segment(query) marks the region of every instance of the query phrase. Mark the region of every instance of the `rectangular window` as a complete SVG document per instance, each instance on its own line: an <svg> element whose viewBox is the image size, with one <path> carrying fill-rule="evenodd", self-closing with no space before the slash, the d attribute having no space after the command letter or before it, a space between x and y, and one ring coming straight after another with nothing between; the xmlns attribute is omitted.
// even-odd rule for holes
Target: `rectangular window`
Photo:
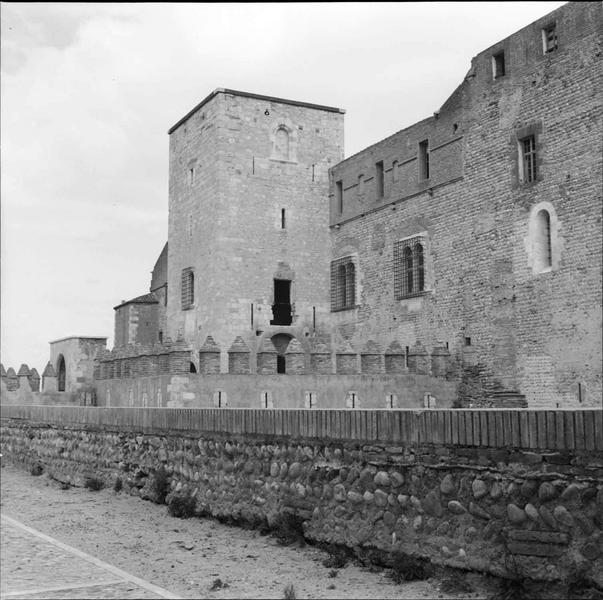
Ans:
<svg viewBox="0 0 603 600"><path fill-rule="evenodd" d="M286 229L286 217L285 208L282 208L281 211L281 229Z"/></svg>
<svg viewBox="0 0 603 600"><path fill-rule="evenodd" d="M419 180L424 180L429 179L430 175L429 154L429 144L428 140L424 140L419 143L419 154L418 158L419 160L418 164L419 166Z"/></svg>
<svg viewBox="0 0 603 600"><path fill-rule="evenodd" d="M558 44L556 30L556 24L554 23L542 29L543 53L546 54L554 51L558 48Z"/></svg>
<svg viewBox="0 0 603 600"><path fill-rule="evenodd" d="M505 75L506 74L505 67L505 61L504 50L492 56L493 79L496 79Z"/></svg>
<svg viewBox="0 0 603 600"><path fill-rule="evenodd" d="M191 185L194 183L195 173L194 168L190 168L189 171L189 185Z"/></svg>
<svg viewBox="0 0 603 600"><path fill-rule="evenodd" d="M336 311L356 308L356 286L355 265L351 256L350 256L331 261L331 311Z"/></svg>
<svg viewBox="0 0 603 600"><path fill-rule="evenodd" d="M426 291L425 276L425 238L421 236L419 236L394 243L393 264L394 281L394 295L396 300L402 299L419 295Z"/></svg>
<svg viewBox="0 0 603 600"><path fill-rule="evenodd" d="M536 181L537 171L537 161L535 137L536 136L532 135L519 140L520 164L520 177L522 182L527 183Z"/></svg>
<svg viewBox="0 0 603 600"><path fill-rule="evenodd" d="M191 308L194 302L194 274L193 269L189 267L190 268L183 269L181 277L181 305L183 311Z"/></svg>
<svg viewBox="0 0 603 600"><path fill-rule="evenodd" d="M384 196L384 170L383 161L380 161L375 164L375 176L376 194L376 198L379 199Z"/></svg>
<svg viewBox="0 0 603 600"><path fill-rule="evenodd" d="M337 210L339 214L343 214L343 193L342 180L336 182L336 188L335 193Z"/></svg>

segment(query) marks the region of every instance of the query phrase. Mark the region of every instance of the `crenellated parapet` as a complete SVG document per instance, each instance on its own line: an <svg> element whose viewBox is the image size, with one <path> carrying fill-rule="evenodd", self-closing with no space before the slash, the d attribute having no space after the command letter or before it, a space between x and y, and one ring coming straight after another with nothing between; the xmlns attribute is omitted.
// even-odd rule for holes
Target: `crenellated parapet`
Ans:
<svg viewBox="0 0 603 600"><path fill-rule="evenodd" d="M182 374L190 372L191 348L182 340L177 340L175 344L167 337L164 344L143 344L129 345L100 353L95 363L94 370L94 376L96 380L146 377L167 374Z"/></svg>

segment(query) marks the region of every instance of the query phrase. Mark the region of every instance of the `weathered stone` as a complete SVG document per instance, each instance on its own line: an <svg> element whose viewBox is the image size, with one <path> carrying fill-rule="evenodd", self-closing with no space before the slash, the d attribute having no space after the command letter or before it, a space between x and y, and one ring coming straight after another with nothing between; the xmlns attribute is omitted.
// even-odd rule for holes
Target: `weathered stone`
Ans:
<svg viewBox="0 0 603 600"><path fill-rule="evenodd" d="M551 511L545 506L539 506L539 514L544 523L552 529L556 529L557 525L556 521Z"/></svg>
<svg viewBox="0 0 603 600"><path fill-rule="evenodd" d="M394 529L396 522L396 516L392 513L388 511L385 511L383 517L383 521L386 526L390 529Z"/></svg>
<svg viewBox="0 0 603 600"><path fill-rule="evenodd" d="M507 515L510 521L515 524L520 524L524 522L526 518L526 514L524 510L512 503L507 504Z"/></svg>
<svg viewBox="0 0 603 600"><path fill-rule="evenodd" d="M473 502L470 502L469 507L469 512L473 515L477 517L485 520L489 520L491 518L489 513L477 504Z"/></svg>
<svg viewBox="0 0 603 600"><path fill-rule="evenodd" d="M465 513L466 511L465 507L459 502L455 500L453 500L448 502L448 510L454 514L458 514L457 515Z"/></svg>
<svg viewBox="0 0 603 600"><path fill-rule="evenodd" d="M280 474L280 469L278 463L274 462L273 462L270 467L270 476L272 477L276 477Z"/></svg>
<svg viewBox="0 0 603 600"><path fill-rule="evenodd" d="M376 505L382 507L387 506L388 502L388 495L384 492L381 490L376 490L374 494L374 500Z"/></svg>
<svg viewBox="0 0 603 600"><path fill-rule="evenodd" d="M451 558L454 554L447 546L442 546L440 550L440 551L443 556L447 558Z"/></svg>
<svg viewBox="0 0 603 600"><path fill-rule="evenodd" d="M526 514L531 520L535 522L539 520L539 515L538 511L533 504L529 503L524 507L524 510Z"/></svg>
<svg viewBox="0 0 603 600"><path fill-rule="evenodd" d="M395 487L399 487L403 485L405 481L405 478L403 474L397 471L393 471L390 476L392 486Z"/></svg>
<svg viewBox="0 0 603 600"><path fill-rule="evenodd" d="M573 483L566 487L561 494L561 499L565 501L571 501L577 498L580 494L582 487L575 483Z"/></svg>
<svg viewBox="0 0 603 600"><path fill-rule="evenodd" d="M333 491L330 485L326 484L324 484L322 490L322 498L326 500L332 499L333 495Z"/></svg>
<svg viewBox="0 0 603 600"><path fill-rule="evenodd" d="M600 545L594 542L590 541L583 545L580 549L580 553L588 560L593 561L597 559L602 553Z"/></svg>
<svg viewBox="0 0 603 600"><path fill-rule="evenodd" d="M374 498L374 494L368 490L364 492L363 497L364 501L368 504L373 502Z"/></svg>
<svg viewBox="0 0 603 600"><path fill-rule="evenodd" d="M288 467L287 463L282 463L280 467L280 471L279 475L281 478L285 478L287 475L289 467Z"/></svg>
<svg viewBox="0 0 603 600"><path fill-rule="evenodd" d="M369 468L366 468L362 470L360 474L360 478L361 482L365 485L373 481L374 473L375 475L374 468L373 470Z"/></svg>
<svg viewBox="0 0 603 600"><path fill-rule="evenodd" d="M456 490L456 486L453 478L451 474L447 474L442 480L440 484L440 490L442 494L449 495L453 494Z"/></svg>
<svg viewBox="0 0 603 600"><path fill-rule="evenodd" d="M388 505L389 505L393 507L397 507L398 505L398 503L397 498L395 494L389 494L388 497Z"/></svg>
<svg viewBox="0 0 603 600"><path fill-rule="evenodd" d="M412 506L417 512L422 513L423 511L422 505L421 501L415 496L413 494L410 498L410 502Z"/></svg>
<svg viewBox="0 0 603 600"><path fill-rule="evenodd" d="M382 486L384 487L390 485L391 482L388 473L384 471L379 471L375 476L373 482L374 480L375 485Z"/></svg>
<svg viewBox="0 0 603 600"><path fill-rule="evenodd" d="M553 499L557 496L557 492L554 486L549 482L544 482L539 486L538 493L538 497L541 502L545 502L549 501Z"/></svg>
<svg viewBox="0 0 603 600"><path fill-rule="evenodd" d="M510 529L508 532L508 538L512 540L521 541L525 541L545 543L563 544L566 545L569 543L569 536L564 533L546 531L519 529Z"/></svg>
<svg viewBox="0 0 603 600"><path fill-rule="evenodd" d="M434 491L430 491L426 496L423 501L423 508L426 513L431 516L436 517L441 517L443 513L443 510L439 499L437 495Z"/></svg>
<svg viewBox="0 0 603 600"><path fill-rule="evenodd" d="M524 542L512 541L507 544L507 548L511 554L517 554L531 556L561 556L564 552L564 547L562 546L551 544L544 544L536 542Z"/></svg>
<svg viewBox="0 0 603 600"><path fill-rule="evenodd" d="M406 508L408 504L409 500L409 496L407 495L398 495L397 498L399 504L402 508Z"/></svg>
<svg viewBox="0 0 603 600"><path fill-rule="evenodd" d="M300 463L299 462L295 462L290 465L290 466L288 470L288 476L293 479L295 479L300 476L302 471L302 467Z"/></svg>
<svg viewBox="0 0 603 600"><path fill-rule="evenodd" d="M586 516L579 514L574 515L574 520L578 525L583 533L587 535L592 534L594 530L594 526L590 520Z"/></svg>
<svg viewBox="0 0 603 600"><path fill-rule="evenodd" d="M422 517L423 516L419 515L418 516L414 518L412 525L413 529L417 531L422 528L423 521Z"/></svg>
<svg viewBox="0 0 603 600"><path fill-rule="evenodd" d="M572 516L564 506L560 505L555 507L553 514L557 522L566 527L574 527L574 520Z"/></svg>
<svg viewBox="0 0 603 600"><path fill-rule="evenodd" d="M364 499L363 495L354 491L350 490L347 494L348 498L352 503L357 504L361 503L365 500Z"/></svg>
<svg viewBox="0 0 603 600"><path fill-rule="evenodd" d="M450 529L450 523L447 521L443 521L437 526L435 534L439 535L446 535Z"/></svg>
<svg viewBox="0 0 603 600"><path fill-rule="evenodd" d="M307 493L306 487L302 484L297 482L296 487L296 492L299 497L306 497Z"/></svg>
<svg viewBox="0 0 603 600"><path fill-rule="evenodd" d="M525 480L522 485L520 489L521 493L524 497L529 498L535 494L539 486L537 481L533 480Z"/></svg>
<svg viewBox="0 0 603 600"><path fill-rule="evenodd" d="M492 486L490 490L490 497L496 500L499 499L502 495L503 494L503 490L499 482L495 481Z"/></svg>
<svg viewBox="0 0 603 600"><path fill-rule="evenodd" d="M485 540L489 540L497 536L502 529L502 524L498 521L491 521L484 526L483 536Z"/></svg>
<svg viewBox="0 0 603 600"><path fill-rule="evenodd" d="M472 484L473 495L475 499L479 499L485 496L488 492L488 488L486 484L483 480L479 479L475 479Z"/></svg>
<svg viewBox="0 0 603 600"><path fill-rule="evenodd" d="M347 497L345 487L341 484L336 484L333 489L334 495L335 500L340 501L340 502L345 501Z"/></svg>
<svg viewBox="0 0 603 600"><path fill-rule="evenodd" d="M475 527L471 526L465 530L464 535L465 539L470 542L474 540L477 536L477 530Z"/></svg>

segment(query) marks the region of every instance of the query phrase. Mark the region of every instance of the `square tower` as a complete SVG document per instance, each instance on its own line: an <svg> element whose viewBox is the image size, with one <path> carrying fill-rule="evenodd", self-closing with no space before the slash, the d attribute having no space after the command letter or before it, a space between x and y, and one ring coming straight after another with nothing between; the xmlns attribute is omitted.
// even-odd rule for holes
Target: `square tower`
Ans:
<svg viewBox="0 0 603 600"><path fill-rule="evenodd" d="M210 334L225 352L238 335L247 342L253 352L258 336L283 334L303 339L328 328L329 307L329 234L328 169L343 158L343 110L335 108L218 88L169 130L170 144L167 333L174 339L180 333L195 350L199 348Z"/></svg>

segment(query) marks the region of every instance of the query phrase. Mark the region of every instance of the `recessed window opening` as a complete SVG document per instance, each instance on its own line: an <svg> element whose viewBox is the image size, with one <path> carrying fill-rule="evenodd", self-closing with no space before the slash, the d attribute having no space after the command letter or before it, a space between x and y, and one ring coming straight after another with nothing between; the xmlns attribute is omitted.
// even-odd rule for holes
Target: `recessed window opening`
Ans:
<svg viewBox="0 0 603 600"><path fill-rule="evenodd" d="M66 365L65 360L62 354L59 356L57 369L58 377L58 391L62 392L66 391Z"/></svg>
<svg viewBox="0 0 603 600"><path fill-rule="evenodd" d="M521 178L524 183L535 182L537 174L535 135L532 135L519 140L521 156Z"/></svg>
<svg viewBox="0 0 603 600"><path fill-rule="evenodd" d="M391 409L395 408L395 398L394 394L388 394L387 397L387 407Z"/></svg>
<svg viewBox="0 0 603 600"><path fill-rule="evenodd" d="M582 403L583 399L583 393L582 386L581 382L578 382L578 402L581 403Z"/></svg>
<svg viewBox="0 0 603 600"><path fill-rule="evenodd" d="M429 179L430 175L429 152L429 140L424 140L419 143L419 179L422 180Z"/></svg>
<svg viewBox="0 0 603 600"><path fill-rule="evenodd" d="M189 368L189 372L192 373L197 373L197 370L195 364L192 362L190 362Z"/></svg>
<svg viewBox="0 0 603 600"><path fill-rule="evenodd" d="M358 176L358 192L360 195L364 194L364 175L362 174Z"/></svg>
<svg viewBox="0 0 603 600"><path fill-rule="evenodd" d="M283 160L289 160L290 155L289 154L290 149L289 144L289 132L284 126L280 126L276 132L275 137L275 150L274 152L275 158Z"/></svg>
<svg viewBox="0 0 603 600"><path fill-rule="evenodd" d="M336 205L338 213L341 214L343 213L343 193L342 180L336 182L335 194L336 198Z"/></svg>
<svg viewBox="0 0 603 600"><path fill-rule="evenodd" d="M286 212L285 208L282 208L281 211L281 229L286 229Z"/></svg>
<svg viewBox="0 0 603 600"><path fill-rule="evenodd" d="M405 349L405 365L407 369L409 366L409 346L406 346Z"/></svg>
<svg viewBox="0 0 603 600"><path fill-rule="evenodd" d="M191 186L194 182L195 176L195 170L194 168L190 168L188 173L189 177L189 183Z"/></svg>
<svg viewBox="0 0 603 600"><path fill-rule="evenodd" d="M542 29L543 52L546 54L555 51L558 47L558 43L556 29L556 24L554 23Z"/></svg>
<svg viewBox="0 0 603 600"><path fill-rule="evenodd" d="M191 308L194 302L194 274L192 268L187 268L182 271L181 282L181 306L183 310Z"/></svg>
<svg viewBox="0 0 603 600"><path fill-rule="evenodd" d="M397 300L419 294L425 291L425 273L424 242L420 239L415 238L394 243L394 295Z"/></svg>
<svg viewBox="0 0 603 600"><path fill-rule="evenodd" d="M464 340L465 346L471 346L471 338L469 337L465 337Z"/></svg>
<svg viewBox="0 0 603 600"><path fill-rule="evenodd" d="M504 50L492 56L493 79L496 79L505 75L506 74L505 67L505 61Z"/></svg>
<svg viewBox="0 0 603 600"><path fill-rule="evenodd" d="M395 182L397 181L398 177L398 161L396 160L394 160L392 164L392 181Z"/></svg>
<svg viewBox="0 0 603 600"><path fill-rule="evenodd" d="M274 303L272 306L273 314L273 318L270 322L271 325L282 325L286 326L292 324L291 297L290 298L291 280L286 280L274 279Z"/></svg>
<svg viewBox="0 0 603 600"><path fill-rule="evenodd" d="M221 408L222 406L222 391L219 390L217 393L217 402L218 408Z"/></svg>
<svg viewBox="0 0 603 600"><path fill-rule="evenodd" d="M539 211L536 217L536 226L535 245L534 249L535 253L535 264L539 272L552 266L551 224L550 219L550 215L548 211L543 209Z"/></svg>
<svg viewBox="0 0 603 600"><path fill-rule="evenodd" d="M163 342L163 331L159 331L158 334L158 340L161 345Z"/></svg>
<svg viewBox="0 0 603 600"><path fill-rule="evenodd" d="M286 357L282 355L277 355L277 373L280 374L286 374Z"/></svg>
<svg viewBox="0 0 603 600"><path fill-rule="evenodd" d="M383 161L380 161L375 164L375 175L376 195L377 199L384 197L384 170Z"/></svg>
<svg viewBox="0 0 603 600"><path fill-rule="evenodd" d="M262 407L264 408L268 408L269 406L269 396L268 392L262 392Z"/></svg>
<svg viewBox="0 0 603 600"><path fill-rule="evenodd" d="M355 266L350 256L333 261L331 264L331 310L334 311L354 308L356 304L356 287Z"/></svg>

